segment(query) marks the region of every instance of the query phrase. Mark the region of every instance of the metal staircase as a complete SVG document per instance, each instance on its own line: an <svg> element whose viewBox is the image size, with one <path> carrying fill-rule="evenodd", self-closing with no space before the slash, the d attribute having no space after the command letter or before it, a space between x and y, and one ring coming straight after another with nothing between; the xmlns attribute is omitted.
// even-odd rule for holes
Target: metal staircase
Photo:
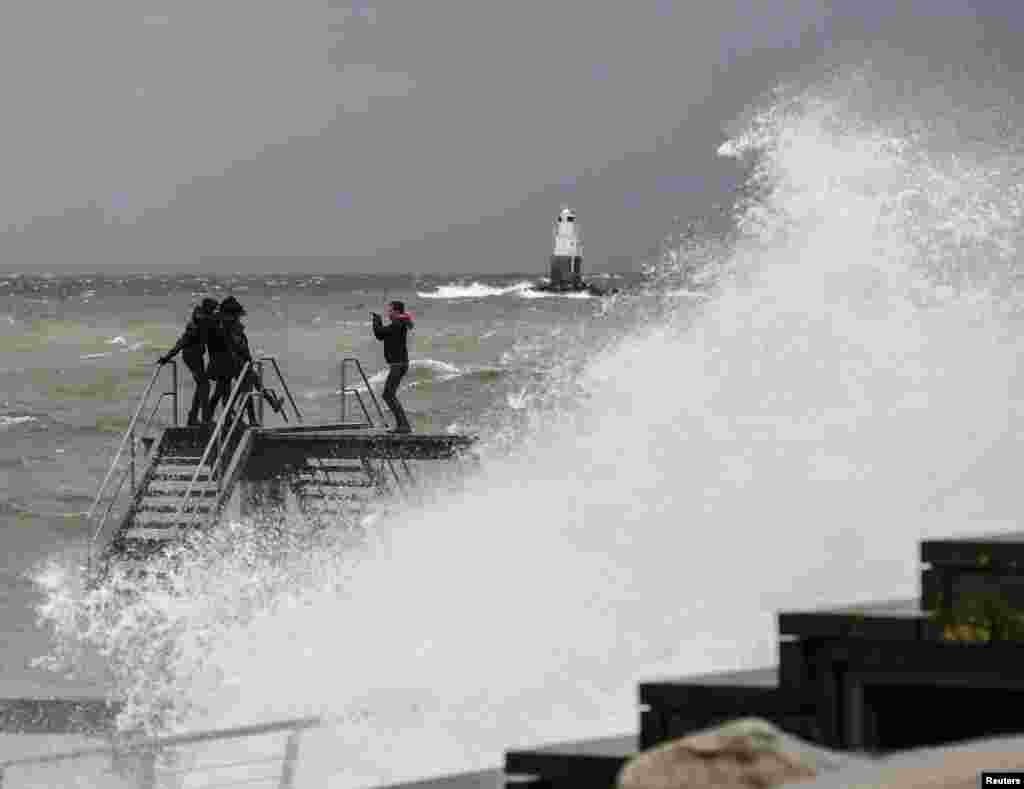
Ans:
<svg viewBox="0 0 1024 789"><path fill-rule="evenodd" d="M132 560L144 559L216 519L229 499L251 442L250 426L241 422L251 401L257 416L257 425L262 424L264 413L262 392L265 365L269 365L276 375L299 424L302 418L275 357L264 356L246 365L236 380L228 404L213 427L206 426L164 431L142 479L137 479L135 445L138 437L152 450L153 438L147 435L157 408L164 397L173 396L173 425L177 427L177 366L172 367L175 391L162 393L143 428L138 427L140 415L144 412L162 368L155 371L89 512L89 518L96 521L91 541L89 558L91 566L113 510L128 478L129 503L106 547L105 554ZM126 446L130 448L128 467L118 467ZM258 388L247 385L251 372L259 383ZM106 509L101 508L105 496L110 496Z"/></svg>
<svg viewBox="0 0 1024 789"><path fill-rule="evenodd" d="M347 395L353 395L362 413L367 428L374 429L376 426L358 387L348 386L347 367L352 366L369 397L380 420L381 429L385 428L387 423L384 413L359 360L353 357L342 358L340 368L341 424L347 424ZM404 475L400 475L394 463L395 458L385 454L373 458L378 462L375 470L370 457L363 456L362 460L366 475L385 493L390 487L385 482L386 472L390 472L388 476L394 483L396 493L410 493L410 486L415 485L416 480L404 456L397 459Z"/></svg>
<svg viewBox="0 0 1024 789"><path fill-rule="evenodd" d="M210 516L217 500L218 486L209 466L199 467L200 456L166 456L158 458L146 485L142 488L136 505L120 535L121 539L129 544L166 541L182 536L179 522L178 509L192 478L197 477L198 483L191 492L197 511Z"/></svg>
<svg viewBox="0 0 1024 789"><path fill-rule="evenodd" d="M405 458L366 454L356 458L309 457L291 478L290 487L304 516L312 522L325 521L335 524L339 520L356 522L367 513L373 499L392 494L408 494L415 479ZM374 430L386 428L386 419L380 404L358 359L349 357L341 360L340 371L341 425L349 428ZM348 396L353 396L364 422L348 421ZM367 395L381 423L376 424L363 396L363 390ZM361 381L364 387L349 386L351 366L356 382Z"/></svg>
<svg viewBox="0 0 1024 789"><path fill-rule="evenodd" d="M309 458L304 465L292 479L290 487L297 500L301 513L311 521L357 520L366 514L373 499L390 492L384 480L368 459Z"/></svg>
<svg viewBox="0 0 1024 789"><path fill-rule="evenodd" d="M458 458L459 448L469 447L475 438L452 435L390 435L384 432L385 416L359 361L348 357L341 362L341 424L306 425L275 358L266 355L248 364L236 380L228 402L213 426L177 427L177 370L173 366L174 391L161 393L144 424L141 420L163 367L155 370L88 515L95 521L89 555L91 565L102 543L104 560L127 561L143 572L145 559L214 524L221 517L243 475L248 487L239 503L247 507L266 495L281 505L289 488L300 510L310 522L358 524L373 500L383 495L418 496L422 491L408 462ZM289 404L297 424L270 428L264 425L263 379L265 367L273 371L286 397L279 412L286 422ZM173 397L173 423L156 439L149 434L157 407L168 396ZM136 472L136 443L141 439L151 457L140 480ZM364 421L348 421L346 397L354 396ZM349 387L347 369L352 366L364 386ZM117 518L111 518L116 502L127 497L127 504ZM369 398L381 425L375 424L365 397ZM255 412L254 425L244 420L251 405ZM127 466L119 465L123 455L129 461Z"/></svg>

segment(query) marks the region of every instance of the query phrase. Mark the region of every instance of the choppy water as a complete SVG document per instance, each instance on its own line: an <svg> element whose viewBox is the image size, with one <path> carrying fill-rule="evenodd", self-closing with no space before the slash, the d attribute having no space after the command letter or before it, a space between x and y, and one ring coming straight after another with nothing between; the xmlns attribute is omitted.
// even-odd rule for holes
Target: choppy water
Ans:
<svg viewBox="0 0 1024 789"><path fill-rule="evenodd" d="M1015 525L1019 511L1017 472L1021 424L1019 248L1022 206L1021 112L995 82L936 83L917 66L895 60L786 87L738 123L722 154L746 159L752 173L736 211L736 235L670 252L658 269L660 295L626 296L610 306L515 299L515 281L459 287L503 290L494 300L409 298L428 328L435 304L444 326L474 324L480 345L471 359L423 354L457 367L515 368L494 382L455 377L443 382L478 415L488 462L466 491L376 521L364 546L327 545L272 557L245 524L234 525L221 555L198 560L180 581L180 596L147 589L128 607L104 592L81 594L73 572L56 565L38 577L66 650L82 643L111 650L119 691L132 700L129 720L191 727L229 725L301 714L324 714L333 724L304 743L303 786L360 786L499 763L504 748L635 729L634 682L661 674L748 667L775 661L775 611L788 606L914 596L917 581L916 542L929 535L988 532ZM323 355L333 341L297 319L288 338ZM714 285L710 300L693 295L678 273L696 262ZM309 391L330 392L330 382L295 367ZM435 404L442 422L457 418Z"/></svg>
<svg viewBox="0 0 1024 789"><path fill-rule="evenodd" d="M3 682L16 694L24 687L57 692L91 687L27 669L28 660L47 650L46 637L34 628L33 605L38 599L24 573L37 562L51 555L81 556L90 530L83 518L153 370L154 359L174 344L196 299L208 293L220 298L233 293L247 306L246 324L253 348L278 357L306 421L338 420L339 360L347 355L361 359L373 386L380 388L386 376L380 347L370 332L368 311L382 311L386 299L406 299L417 320L411 345L412 368L403 387L405 402L418 430L475 429L490 404L521 395L533 370L518 349L540 343L559 327L576 331L601 309L597 300L530 299L517 275L465 278L270 275L213 277L140 275L126 276L0 275L0 528L7 551L3 567L7 631L22 634L5 653L7 664ZM187 410L192 382L182 368L181 417ZM156 419L165 424L171 419L169 400Z"/></svg>

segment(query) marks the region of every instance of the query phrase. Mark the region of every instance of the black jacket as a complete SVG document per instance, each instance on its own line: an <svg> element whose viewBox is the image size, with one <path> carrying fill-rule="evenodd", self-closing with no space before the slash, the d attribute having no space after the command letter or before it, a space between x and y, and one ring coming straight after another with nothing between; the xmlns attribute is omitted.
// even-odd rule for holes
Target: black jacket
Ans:
<svg viewBox="0 0 1024 789"><path fill-rule="evenodd" d="M378 315L373 315L373 329L375 337L384 342L384 353L386 362L390 364L408 364L407 334L413 327L413 322L408 315L402 314L385 326Z"/></svg>
<svg viewBox="0 0 1024 789"><path fill-rule="evenodd" d="M216 316L211 322L208 343L210 358L209 376L216 379L233 378L237 376L246 362L251 361L251 356L243 324L237 320L224 320L223 316Z"/></svg>
<svg viewBox="0 0 1024 789"><path fill-rule="evenodd" d="M184 362L191 370L202 371L204 366L203 356L206 348L207 334L202 319L197 320L193 318L188 323L184 332L175 345L163 358L167 360L172 359L180 350Z"/></svg>

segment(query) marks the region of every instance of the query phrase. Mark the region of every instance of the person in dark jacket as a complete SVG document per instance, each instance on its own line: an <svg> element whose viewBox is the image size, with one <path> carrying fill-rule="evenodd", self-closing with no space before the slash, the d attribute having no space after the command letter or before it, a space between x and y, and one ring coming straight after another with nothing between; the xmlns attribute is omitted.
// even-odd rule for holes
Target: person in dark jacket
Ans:
<svg viewBox="0 0 1024 789"><path fill-rule="evenodd" d="M381 396L395 417L396 423L393 433L408 433L412 432L407 416L396 395L400 382L408 372L409 364L407 345L407 335L414 325L411 315L407 314L402 301L391 301L387 306L388 325L384 326L380 315L372 312L373 331L376 338L383 342L385 359L390 368L388 376Z"/></svg>
<svg viewBox="0 0 1024 789"><path fill-rule="evenodd" d="M211 420L215 414L217 406L222 404L226 406L230 396L236 363L229 342L229 338L224 319L225 315L223 305L211 318L211 328L208 339L208 349L210 360L208 371L209 377L214 384L214 392L209 405ZM228 305L228 312L233 312L234 306L225 299L223 303Z"/></svg>
<svg viewBox="0 0 1024 789"><path fill-rule="evenodd" d="M246 313L244 308L232 295L220 304L219 339L223 347L211 363L217 385L212 402L214 408L219 403L228 404L234 381L253 360L244 325L239 318ZM273 391L263 388L255 371L250 367L246 371L244 380L239 388L238 397L244 397L255 388L275 411L284 415L281 401ZM246 412L250 426L258 423L253 400L249 397L246 401ZM228 420L233 418L229 413Z"/></svg>
<svg viewBox="0 0 1024 789"><path fill-rule="evenodd" d="M218 305L216 299L206 298L195 308L183 334L172 349L157 361L162 365L167 364L181 351L184 363L192 374L195 384L195 390L186 422L190 426L198 425L201 411L203 423L210 421L210 405L209 400L210 380L204 361L204 356L210 331L211 318Z"/></svg>

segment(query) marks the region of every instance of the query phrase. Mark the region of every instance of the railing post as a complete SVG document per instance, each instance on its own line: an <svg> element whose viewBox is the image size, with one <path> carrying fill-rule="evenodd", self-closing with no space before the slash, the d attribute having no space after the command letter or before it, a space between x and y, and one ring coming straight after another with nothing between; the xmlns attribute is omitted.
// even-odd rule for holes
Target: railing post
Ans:
<svg viewBox="0 0 1024 789"><path fill-rule="evenodd" d="M135 471L135 462L136 452L134 426L133 424L129 437L130 445L130 489L133 495L135 491L135 480L136 476Z"/></svg>
<svg viewBox="0 0 1024 789"><path fill-rule="evenodd" d="M172 392L173 424L176 428L180 423L179 418L179 389L178 370L177 359L172 362Z"/></svg>
<svg viewBox="0 0 1024 789"><path fill-rule="evenodd" d="M262 360L255 363L257 369L256 372L259 385L257 408L257 421L260 426L264 425L265 411L264 413L265 399L262 395L264 382L264 373Z"/></svg>
<svg viewBox="0 0 1024 789"><path fill-rule="evenodd" d="M300 730L296 729L291 731L286 744L282 767L282 771L278 789L293 789L295 771L298 760L299 739L301 734Z"/></svg>
<svg viewBox="0 0 1024 789"><path fill-rule="evenodd" d="M341 424L345 424L346 416L346 407L347 403L346 394L346 360L342 359L340 367L340 389L341 407L340 420Z"/></svg>

